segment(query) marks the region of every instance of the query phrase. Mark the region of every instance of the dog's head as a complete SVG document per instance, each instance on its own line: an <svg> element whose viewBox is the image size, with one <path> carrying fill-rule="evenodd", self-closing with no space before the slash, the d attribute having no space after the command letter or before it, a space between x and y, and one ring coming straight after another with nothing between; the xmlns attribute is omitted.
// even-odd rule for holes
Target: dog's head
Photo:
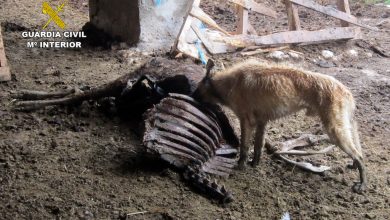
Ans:
<svg viewBox="0 0 390 220"><path fill-rule="evenodd" d="M209 59L206 66L206 74L205 76L198 85L198 86L193 96L196 100L197 99L202 102L210 104L223 103L223 100L220 94L217 89L215 84L213 81L213 77L215 74L212 70L215 65L215 64L213 60Z"/></svg>

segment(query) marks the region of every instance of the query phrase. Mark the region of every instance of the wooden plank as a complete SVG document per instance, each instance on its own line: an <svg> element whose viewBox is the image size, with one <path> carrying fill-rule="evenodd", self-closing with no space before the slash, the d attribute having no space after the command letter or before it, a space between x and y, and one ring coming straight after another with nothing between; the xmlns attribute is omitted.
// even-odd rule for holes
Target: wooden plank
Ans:
<svg viewBox="0 0 390 220"><path fill-rule="evenodd" d="M11 80L11 76L10 71L5 54L5 50L3 42L1 26L0 27L0 82L4 81L8 81Z"/></svg>
<svg viewBox="0 0 390 220"><path fill-rule="evenodd" d="M179 41L178 45L177 46L177 51L183 52L182 53L194 58L195 58L199 59L198 52L195 46L187 43L188 42Z"/></svg>
<svg viewBox="0 0 390 220"><path fill-rule="evenodd" d="M190 14L193 9L193 7L198 7L200 4L200 0L193 0L191 5L190 3L188 11L186 14L187 15L184 19L184 22L182 26L178 36L173 47L172 48L171 53L179 51L180 52L186 55L194 58L199 59L199 52L197 47L193 44L188 43L187 40L186 36L189 34L195 34L191 28L191 26L194 21L194 17L190 15ZM208 57L205 53L205 59L208 60Z"/></svg>
<svg viewBox="0 0 390 220"><path fill-rule="evenodd" d="M355 17L351 15L340 11L331 7L326 7L318 4L310 0L287 0L294 3L305 7L319 12L327 15L347 22L358 26L366 28L372 30L377 31L377 29L364 24L359 23L356 17Z"/></svg>
<svg viewBox="0 0 390 220"><path fill-rule="evenodd" d="M289 28L290 31L296 30L300 30L301 28L300 21L298 13L298 9L296 5L291 3L290 1L285 1L285 5L286 7L288 20Z"/></svg>
<svg viewBox="0 0 390 220"><path fill-rule="evenodd" d="M337 0L337 6L339 10L346 13L347 14L351 14L349 5L349 1L347 0ZM340 22L342 27L346 27L349 26L349 23L341 20Z"/></svg>
<svg viewBox="0 0 390 220"><path fill-rule="evenodd" d="M198 28L196 24L192 23L191 27L196 34L202 42L208 51L209 52L212 54L216 54L214 52L214 49L212 43L203 35L202 31Z"/></svg>
<svg viewBox="0 0 390 220"><path fill-rule="evenodd" d="M0 82L10 81L11 80L11 76L9 67L7 66L3 66L5 67L0 67Z"/></svg>
<svg viewBox="0 0 390 220"><path fill-rule="evenodd" d="M237 28L237 34L242 34L246 35L248 32L249 15L248 10L242 7L243 6L238 6L238 11Z"/></svg>
<svg viewBox="0 0 390 220"><path fill-rule="evenodd" d="M245 9L259 13L270 17L277 18L277 12L274 10L262 4L256 2L252 0L229 0L229 1L242 7Z"/></svg>
<svg viewBox="0 0 390 220"><path fill-rule="evenodd" d="M284 46L280 47L271 48L261 49L257 49L253 51L243 52L240 53L241 55L246 56L252 56L258 54L271 52L281 50L287 49L290 47L288 46Z"/></svg>
<svg viewBox="0 0 390 220"><path fill-rule="evenodd" d="M189 47L187 42L186 41L186 36L187 32L191 27L191 23L192 25L193 17L189 15L191 11L193 6L199 6L200 4L200 0L193 0L192 3L193 4L190 4L186 14L186 16L184 19L184 23L183 23L178 35L172 48L171 53L173 53L178 50L184 53L192 53L193 50Z"/></svg>
<svg viewBox="0 0 390 220"><path fill-rule="evenodd" d="M311 31L301 30L284 32L276 33L264 36L239 36L232 38L225 38L225 42L233 42L238 45L242 45L251 46L255 45L260 46L293 44L308 43L315 43L332 41L337 40L344 40L357 38L361 38L360 28L354 27L334 27L336 28L322 29L324 30Z"/></svg>
<svg viewBox="0 0 390 220"><path fill-rule="evenodd" d="M208 15L201 9L197 5L193 5L191 12L190 10L190 15L198 19L203 22L209 26L214 28L218 30L227 35L231 35L228 32L223 29Z"/></svg>
<svg viewBox="0 0 390 220"><path fill-rule="evenodd" d="M314 31L307 31L303 30L277 33L261 37L261 38L255 41L256 45L269 44L267 45L278 44L288 44L305 43L309 42L311 43L324 42L336 40L344 40L349 39L360 38L360 29L353 27L338 27L334 28L331 28Z"/></svg>
<svg viewBox="0 0 390 220"><path fill-rule="evenodd" d="M199 38L202 42L210 54L218 54L223 53L232 52L236 50L236 48L225 44L226 43L222 43L214 42L208 39L208 37L204 34L202 32L197 26L197 25L193 23L191 26L194 31Z"/></svg>
<svg viewBox="0 0 390 220"><path fill-rule="evenodd" d="M248 24L248 34L254 35L258 35L257 31L255 29L249 21Z"/></svg>

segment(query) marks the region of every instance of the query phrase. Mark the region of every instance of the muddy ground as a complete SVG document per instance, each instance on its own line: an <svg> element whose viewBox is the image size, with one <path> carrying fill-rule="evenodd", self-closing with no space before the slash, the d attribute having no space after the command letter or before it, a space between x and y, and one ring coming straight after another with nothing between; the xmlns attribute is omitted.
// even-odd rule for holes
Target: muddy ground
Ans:
<svg viewBox="0 0 390 220"><path fill-rule="evenodd" d="M312 174L290 166L265 154L260 166L236 173L230 178L222 181L234 192L235 201L228 205L222 205L194 192L182 182L180 176L158 161L144 156L142 146L134 127L114 116L108 116L99 111L95 103L85 103L80 109L54 108L28 113L10 111L10 91L22 89L53 90L77 86L96 86L129 72L145 58L154 54L143 53L135 49L125 50L107 50L97 47L85 47L79 50L65 49L26 49L27 40L21 37L22 30L40 30L47 18L40 13L41 1L13 0L0 0L0 16L7 56L13 75L12 81L0 84L0 219L216 219L279 219L283 213L289 212L293 219L389 219L390 211L390 127L390 66L389 59L364 46L369 42L390 52L390 8L351 1L352 13L365 23L379 28L379 32L363 30L364 40L292 47L302 53L301 59L286 59L294 65L334 76L350 88L357 99L357 115L369 177L368 190L362 195L352 193L351 187L358 178L358 171L345 168L351 160L338 149L326 155L313 157L315 161L333 167L324 175ZM273 141L280 141L298 136L302 133L322 133L321 126L316 118L308 118L300 113L268 125L268 137ZM287 21L281 1L265 1L268 5L276 8L280 15L276 21L259 15L251 15L251 20L258 32L263 34L286 29ZM62 13L69 30L79 30L88 19L88 1L70 1L70 6ZM233 30L234 15L230 8L205 0L202 7L227 29ZM303 25L306 29L316 29L334 25L339 22L303 9L300 13ZM334 51L336 57L326 69L317 65L323 49ZM234 62L248 58L237 53L215 57L227 66ZM255 57L269 60L264 53ZM357 56L349 55L351 49L358 52ZM127 213L146 212L142 214L127 215ZM50 1L56 5L59 1ZM54 26L48 29L55 30Z"/></svg>

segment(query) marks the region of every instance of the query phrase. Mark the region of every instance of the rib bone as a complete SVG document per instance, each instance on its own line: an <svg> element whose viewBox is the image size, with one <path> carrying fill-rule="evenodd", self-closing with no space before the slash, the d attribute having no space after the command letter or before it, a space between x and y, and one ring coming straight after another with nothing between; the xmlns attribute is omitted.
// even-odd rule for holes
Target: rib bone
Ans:
<svg viewBox="0 0 390 220"><path fill-rule="evenodd" d="M174 161L190 161L197 160L195 164L200 164L199 169L207 173L223 176L229 176L237 162L237 149L233 148L223 140L221 130L215 116L190 97L177 94L171 94L166 98L162 99L153 109L148 112L145 125L146 129L144 136L144 140L145 146L161 155L166 153L172 156L164 158L169 162ZM177 152L178 159L172 159L176 151ZM191 167L190 163L187 167Z"/></svg>

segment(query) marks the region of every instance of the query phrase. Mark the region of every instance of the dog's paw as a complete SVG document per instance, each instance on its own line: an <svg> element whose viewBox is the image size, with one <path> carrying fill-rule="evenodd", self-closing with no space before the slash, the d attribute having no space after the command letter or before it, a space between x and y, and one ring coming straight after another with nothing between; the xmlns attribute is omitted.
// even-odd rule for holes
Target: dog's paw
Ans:
<svg viewBox="0 0 390 220"><path fill-rule="evenodd" d="M246 161L244 160L239 160L238 163L237 169L240 170L245 170L246 168Z"/></svg>
<svg viewBox="0 0 390 220"><path fill-rule="evenodd" d="M253 168L257 167L260 163L260 160L255 161L257 160L252 160L250 163L250 164Z"/></svg>
<svg viewBox="0 0 390 220"><path fill-rule="evenodd" d="M366 184L358 182L357 183L356 182L352 188L353 192L360 194L364 194L363 193L366 189Z"/></svg>

